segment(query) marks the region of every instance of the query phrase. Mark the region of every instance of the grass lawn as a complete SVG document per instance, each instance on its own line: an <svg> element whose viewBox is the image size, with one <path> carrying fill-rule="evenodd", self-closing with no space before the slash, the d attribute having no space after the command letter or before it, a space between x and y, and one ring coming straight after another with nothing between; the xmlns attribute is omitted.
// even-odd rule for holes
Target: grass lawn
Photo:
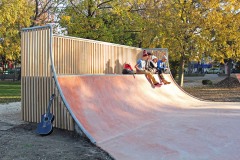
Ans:
<svg viewBox="0 0 240 160"><path fill-rule="evenodd" d="M10 81L0 81L0 103L5 103L21 101L21 82L19 81L14 81L16 82Z"/></svg>

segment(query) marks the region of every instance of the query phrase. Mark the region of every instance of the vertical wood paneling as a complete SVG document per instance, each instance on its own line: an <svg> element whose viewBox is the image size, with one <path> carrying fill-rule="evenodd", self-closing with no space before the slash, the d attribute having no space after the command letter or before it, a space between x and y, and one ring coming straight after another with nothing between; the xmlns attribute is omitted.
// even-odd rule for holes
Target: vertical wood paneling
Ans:
<svg viewBox="0 0 240 160"><path fill-rule="evenodd" d="M36 36L38 37L36 41L36 48L35 53L36 55L34 56L38 58L35 58L35 61L34 66L35 64L34 68L35 67L34 71L35 69L34 76L35 74L34 78L35 77L34 85L35 83L34 87L35 91L34 96L35 94L34 99L34 122L38 121L38 115L40 114L39 109L40 108L38 104L39 100L38 101L39 93L38 95L39 91L38 84L39 68L38 70L39 62L39 56L38 51L40 48L40 32L38 29L36 32Z"/></svg>
<svg viewBox="0 0 240 160"><path fill-rule="evenodd" d="M25 99L27 103L26 107L27 105L26 112L27 110L27 115L26 119L29 121L30 121L29 114L30 116L31 110L29 109L31 104L30 103L31 95L30 97L31 91L31 84L30 82L31 78L30 80L31 65L30 56L32 53L31 54L32 44L32 32L29 32L29 36L28 43L29 44L28 48L28 52L29 54L27 56L27 62L28 62L30 63L27 63L26 68L27 71L26 76L27 80L26 85L29 85L28 90L27 88L26 97ZM27 98L28 97L30 98Z"/></svg>
<svg viewBox="0 0 240 160"><path fill-rule="evenodd" d="M50 31L47 27L47 29L40 29L28 30L22 31L21 42L21 58L22 64L21 68L22 75L21 79L22 111L22 118L24 121L35 122L39 122L42 114L46 113L50 97L53 92L59 97L59 93L56 89L54 80L53 80L50 67L51 67L50 58ZM70 130L74 130L74 124L73 120L66 109L66 107L62 104L61 99L57 98L55 99L50 111L54 114L56 118L54 122L54 126L60 128ZM58 60L57 59L58 55L54 55L54 59ZM56 63L57 65L61 66L61 63ZM57 116L62 113L66 115ZM57 49L57 46L52 48Z"/></svg>
<svg viewBox="0 0 240 160"><path fill-rule="evenodd" d="M31 116L32 122L35 122L37 118L36 115L37 117L37 105L36 107L37 95L36 97L37 93L37 85L36 87L37 81L36 83L37 79L37 58L34 57L37 57L38 43L38 38L35 41L37 42L33 44L34 48L33 46L33 54L32 58L33 62L33 68L32 72L33 82L32 90L33 88L32 94L33 92L32 98L33 96L32 101L32 115L34 116ZM38 36L37 32L38 33L37 31L33 33L33 37L38 37Z"/></svg>
<svg viewBox="0 0 240 160"><path fill-rule="evenodd" d="M21 49L22 53L25 53L26 51L26 45L23 44L26 44L26 39L25 37L27 33L22 33L21 38ZM25 86L25 78L24 78L26 74L25 73L25 63L20 65L22 66L21 69L21 86ZM25 88L23 87L21 87L21 92L22 98L25 97ZM22 111L21 118L24 119L25 115L25 107L22 107ZM24 54L22 54L21 57L21 62L25 62L26 61L25 59L26 55ZM26 100L22 99L21 104L21 106L25 106L25 101Z"/></svg>

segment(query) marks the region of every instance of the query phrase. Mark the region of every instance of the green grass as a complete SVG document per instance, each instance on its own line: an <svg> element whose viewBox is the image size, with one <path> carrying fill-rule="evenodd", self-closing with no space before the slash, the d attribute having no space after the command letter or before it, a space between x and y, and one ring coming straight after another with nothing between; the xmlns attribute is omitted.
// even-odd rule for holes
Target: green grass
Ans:
<svg viewBox="0 0 240 160"><path fill-rule="evenodd" d="M0 81L0 103L4 103L15 102L21 101L21 82L19 81L14 82L12 81Z"/></svg>

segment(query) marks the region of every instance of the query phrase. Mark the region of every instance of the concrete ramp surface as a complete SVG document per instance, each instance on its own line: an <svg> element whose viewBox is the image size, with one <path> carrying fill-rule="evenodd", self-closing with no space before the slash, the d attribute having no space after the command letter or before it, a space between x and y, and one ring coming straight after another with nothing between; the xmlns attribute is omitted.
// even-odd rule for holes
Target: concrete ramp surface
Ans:
<svg viewBox="0 0 240 160"><path fill-rule="evenodd" d="M57 77L62 92L73 117L82 129L86 131L88 137L100 147L105 150L116 159L121 160L227 160L234 160L239 159L240 155L240 103L224 103L201 101L189 95L177 86L170 75L165 75L166 79L172 82L170 85L164 85L159 88L152 87L144 75L136 75L136 79L131 75L62 75Z"/></svg>
<svg viewBox="0 0 240 160"><path fill-rule="evenodd" d="M240 81L240 74L235 74L237 79L238 79L239 83Z"/></svg>

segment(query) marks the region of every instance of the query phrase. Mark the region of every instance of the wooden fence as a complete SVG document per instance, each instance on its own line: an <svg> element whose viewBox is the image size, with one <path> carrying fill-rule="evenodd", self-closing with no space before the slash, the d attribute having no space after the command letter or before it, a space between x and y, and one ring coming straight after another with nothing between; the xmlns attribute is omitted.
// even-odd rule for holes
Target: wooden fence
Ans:
<svg viewBox="0 0 240 160"><path fill-rule="evenodd" d="M52 35L52 31L51 26L45 26L41 27L36 27L23 29L21 35L21 59L22 75L21 79L22 91L22 120L30 122L39 122L41 118L41 115L45 113L52 93L56 93L56 97L51 108L51 113L55 114L54 126L60 128L70 130L74 130L74 122L71 116L61 98L54 79L54 75L72 74L76 75L81 74L121 74L123 64L127 62L134 66L137 59L141 57L142 53L142 49L138 48L86 39L56 35ZM167 49L153 49L148 51L154 52L155 55L160 57L163 54L167 54Z"/></svg>

